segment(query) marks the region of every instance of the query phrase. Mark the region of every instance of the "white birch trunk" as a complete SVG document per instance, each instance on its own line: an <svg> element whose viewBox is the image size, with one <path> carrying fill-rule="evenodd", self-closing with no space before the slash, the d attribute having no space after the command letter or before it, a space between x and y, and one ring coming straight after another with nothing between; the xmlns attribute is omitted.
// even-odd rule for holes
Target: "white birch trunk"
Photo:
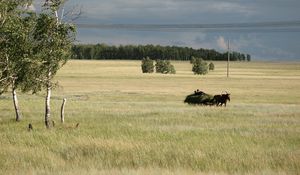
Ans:
<svg viewBox="0 0 300 175"><path fill-rule="evenodd" d="M50 106L51 90L50 78L51 76L51 71L48 72L47 89L47 93L45 101L45 124L47 128L50 128L51 127L50 118Z"/></svg>
<svg viewBox="0 0 300 175"><path fill-rule="evenodd" d="M13 86L12 90L13 100L13 102L16 115L16 120L17 122L21 120L22 117L20 112L17 96L16 90Z"/></svg>

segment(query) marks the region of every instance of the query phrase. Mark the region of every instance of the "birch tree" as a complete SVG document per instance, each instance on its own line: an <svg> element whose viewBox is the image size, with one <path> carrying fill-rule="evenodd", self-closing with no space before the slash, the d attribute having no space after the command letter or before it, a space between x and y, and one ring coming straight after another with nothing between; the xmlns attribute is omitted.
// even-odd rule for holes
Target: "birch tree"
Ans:
<svg viewBox="0 0 300 175"><path fill-rule="evenodd" d="M17 90L22 83L24 83L24 72L23 65L26 65L25 61L28 61L31 54L31 45L29 40L31 31L33 27L32 23L34 18L34 14L30 13L26 10L26 6L30 5L31 0L12 0L8 1L0 0L0 95L7 91L11 89L13 100L14 107L16 115L16 121L21 121L21 114L20 109L18 103L17 94Z"/></svg>
<svg viewBox="0 0 300 175"><path fill-rule="evenodd" d="M51 93L52 89L56 84L53 79L57 72L67 61L70 57L70 53L72 44L75 38L75 28L73 25L65 23L59 20L58 11L63 2L62 0L46 0L43 11L37 19L34 35L35 44L34 42L34 52L35 54L34 59L38 66L35 73L36 79L39 83L35 85L36 89L42 88L46 88L45 107L45 124L47 128L51 128L50 109L50 105Z"/></svg>

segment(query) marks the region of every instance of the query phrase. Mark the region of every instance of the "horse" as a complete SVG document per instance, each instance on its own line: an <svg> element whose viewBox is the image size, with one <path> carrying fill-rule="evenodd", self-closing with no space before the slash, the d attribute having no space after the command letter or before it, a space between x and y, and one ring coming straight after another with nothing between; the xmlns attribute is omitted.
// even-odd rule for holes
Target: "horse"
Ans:
<svg viewBox="0 0 300 175"><path fill-rule="evenodd" d="M230 101L230 94L226 92L226 94L216 95L213 97L214 101L217 107L218 106L222 106L224 103L225 108L226 106L227 100Z"/></svg>

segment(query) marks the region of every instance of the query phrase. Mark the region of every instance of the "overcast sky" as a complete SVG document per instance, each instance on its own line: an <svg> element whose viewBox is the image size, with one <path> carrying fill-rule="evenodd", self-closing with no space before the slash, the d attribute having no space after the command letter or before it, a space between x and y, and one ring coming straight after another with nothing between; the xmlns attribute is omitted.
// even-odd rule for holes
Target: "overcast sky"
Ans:
<svg viewBox="0 0 300 175"><path fill-rule="evenodd" d="M205 24L238 23L244 23L276 21L300 21L300 0L198 0L69 0L66 5L66 9L73 7L82 7L83 14L75 23L100 24ZM171 45L186 46L196 48L208 48L220 51L225 51L227 39L231 40L233 50L251 54L253 59L290 59L288 60L300 59L300 25L294 30L288 30L284 32L276 32L272 29L263 31L257 29L244 31L230 31L226 30L206 31L202 30L158 31L139 31L131 30L103 29L96 29L78 28L77 40L81 43L104 43L117 45L124 44L150 44Z"/></svg>

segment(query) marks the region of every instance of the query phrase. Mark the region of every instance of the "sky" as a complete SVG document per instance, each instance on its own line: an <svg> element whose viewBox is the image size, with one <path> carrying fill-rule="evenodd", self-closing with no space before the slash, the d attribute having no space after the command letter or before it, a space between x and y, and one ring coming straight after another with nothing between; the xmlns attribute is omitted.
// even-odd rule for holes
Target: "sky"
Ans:
<svg viewBox="0 0 300 175"><path fill-rule="evenodd" d="M173 45L186 47L214 49L218 51L225 52L227 47L227 41L230 40L231 49L237 51L250 54L254 60L300 60L300 0L196 0L68 0L65 5L65 12L71 9L82 9L81 17L73 22L80 24L163 24L218 24L271 22L294 21L299 21L294 28L288 27L281 30L275 30L273 27L262 30L261 28L252 28L245 30L227 30L223 29L215 30L187 30L183 29L177 30L142 30L109 28L105 29L93 28L86 28L78 27L77 39L77 43L104 43L112 45L141 44L146 44ZM35 7L39 6L39 3L35 2Z"/></svg>

